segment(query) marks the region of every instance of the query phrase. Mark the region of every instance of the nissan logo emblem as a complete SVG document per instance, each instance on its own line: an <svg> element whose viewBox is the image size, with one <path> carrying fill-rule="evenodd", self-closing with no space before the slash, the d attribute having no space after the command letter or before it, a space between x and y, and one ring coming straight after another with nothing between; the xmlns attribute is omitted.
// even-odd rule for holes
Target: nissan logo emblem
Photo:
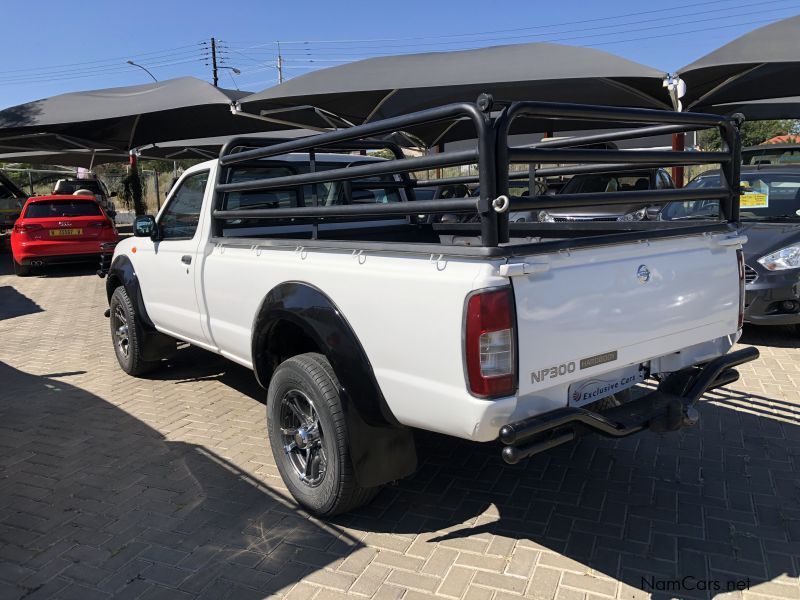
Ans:
<svg viewBox="0 0 800 600"><path fill-rule="evenodd" d="M640 283L646 283L650 278L651 274L647 266L643 264L638 267L637 274L637 278Z"/></svg>

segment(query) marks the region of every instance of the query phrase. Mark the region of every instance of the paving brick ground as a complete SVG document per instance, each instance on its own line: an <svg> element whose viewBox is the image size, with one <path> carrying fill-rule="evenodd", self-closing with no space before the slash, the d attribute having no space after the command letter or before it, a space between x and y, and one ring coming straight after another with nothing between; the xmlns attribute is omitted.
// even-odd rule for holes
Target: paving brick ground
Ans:
<svg viewBox="0 0 800 600"><path fill-rule="evenodd" d="M0 598L261 598L274 595L295 599L363 598L415 600L434 596L469 600L646 598L655 586L654 597L800 598L800 336L786 330L749 330L744 341L761 346L762 359L742 368L742 380L705 401L699 426L678 434L647 434L616 442L593 437L512 468L501 464L496 444L476 445L426 434L419 437L421 464L416 476L384 490L369 507L326 524L295 508L281 483L265 442L263 396L248 371L204 352L186 348L150 379L130 379L117 368L110 344L102 282L87 269L57 269L45 277L18 279L8 274L7 254L0 275ZM724 594L739 582L750 591Z"/></svg>

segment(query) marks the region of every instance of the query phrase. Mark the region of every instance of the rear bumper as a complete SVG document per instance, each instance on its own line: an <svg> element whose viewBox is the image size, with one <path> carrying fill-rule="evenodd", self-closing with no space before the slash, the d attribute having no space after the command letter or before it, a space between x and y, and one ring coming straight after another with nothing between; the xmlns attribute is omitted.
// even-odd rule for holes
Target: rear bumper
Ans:
<svg viewBox="0 0 800 600"><path fill-rule="evenodd" d="M623 437L648 429L656 431L674 431L693 424L700 418L693 406L706 391L734 382L739 378L733 367L758 358L760 352L752 346L717 358L698 369L688 369L677 373L663 382L659 389L633 401L600 413L581 408L565 407L505 425L500 430L499 438L505 445L502 451L502 457L508 464L514 464L523 459L568 442L585 433L595 432L612 437Z"/></svg>
<svg viewBox="0 0 800 600"><path fill-rule="evenodd" d="M93 253L87 253L63 255L52 256L30 257L17 262L22 265L27 266L40 266L56 264L79 263L86 263L99 261L102 262L103 253L95 252Z"/></svg>
<svg viewBox="0 0 800 600"><path fill-rule="evenodd" d="M116 242L103 239L88 241L39 242L16 244L12 242L12 248L15 260L21 264L28 264L32 262L51 262L66 258L84 256L98 255L109 252L113 252L113 247Z"/></svg>

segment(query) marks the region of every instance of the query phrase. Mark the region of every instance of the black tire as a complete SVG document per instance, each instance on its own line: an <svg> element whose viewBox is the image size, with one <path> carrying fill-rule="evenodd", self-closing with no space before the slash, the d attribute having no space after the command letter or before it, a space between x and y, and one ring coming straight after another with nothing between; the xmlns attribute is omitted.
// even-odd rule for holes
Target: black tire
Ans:
<svg viewBox="0 0 800 600"><path fill-rule="evenodd" d="M27 265L20 264L14 259L12 254L13 269L16 276L23 277L28 277L31 273L31 267Z"/></svg>
<svg viewBox="0 0 800 600"><path fill-rule="evenodd" d="M319 353L307 353L287 359L276 370L270 382L267 397L267 424L269 441L279 471L288 489L297 502L315 515L327 517L346 512L369 502L381 487L363 488L357 484L349 452L348 433L337 378L327 359ZM303 456L308 467L303 472ZM300 409L300 413L292 409L292 405ZM294 448L286 449L294 443Z"/></svg>
<svg viewBox="0 0 800 600"><path fill-rule="evenodd" d="M110 302L110 321L112 341L118 362L123 371L132 376L139 376L154 368L157 363L145 361L143 357L144 352L143 343L143 337L140 324L137 317L135 308L123 286L119 286L113 292ZM119 328L125 327L124 332Z"/></svg>

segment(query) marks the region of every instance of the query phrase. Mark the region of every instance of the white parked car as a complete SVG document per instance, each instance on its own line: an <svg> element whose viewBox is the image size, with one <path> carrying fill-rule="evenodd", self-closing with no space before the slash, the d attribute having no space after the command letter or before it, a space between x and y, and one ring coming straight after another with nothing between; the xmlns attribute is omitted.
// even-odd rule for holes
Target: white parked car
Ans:
<svg viewBox="0 0 800 600"><path fill-rule="evenodd" d="M417 465L412 430L424 429L479 442L503 441L502 458L511 463L571 440L588 430L619 437L645 430L677 430L698 420L693 404L708 389L736 380L732 367L758 356L754 348L726 354L739 336L743 306L742 238L736 231L737 190L724 189L648 191L658 202L715 195L727 212L720 220L697 223L529 223L506 225L507 212L552 206L559 196L513 197L501 193L508 170L487 149L493 143L512 162L604 162L614 151L614 165L637 159L624 151L549 149L509 149L502 129L483 129L481 113L471 105L455 105L450 112L475 119L483 150L392 160L320 151L375 146L362 139L440 115L426 111L389 121L245 151L232 141L219 158L187 169L157 216L136 219L135 236L118 243L107 279L112 338L120 367L133 376L153 367L181 340L219 354L254 371L267 396L267 433L277 465L292 495L313 514L333 515L367 502L384 483L410 475ZM409 172L447 164L480 163L482 197L415 200ZM735 132L719 117L638 110L643 124L686 122L719 127L735 139ZM723 162L730 169L739 156L729 153L686 153L687 161ZM472 211L480 222L436 223L427 215ZM624 390L655 377L659 389L627 402ZM624 202L610 193L591 202Z"/></svg>

